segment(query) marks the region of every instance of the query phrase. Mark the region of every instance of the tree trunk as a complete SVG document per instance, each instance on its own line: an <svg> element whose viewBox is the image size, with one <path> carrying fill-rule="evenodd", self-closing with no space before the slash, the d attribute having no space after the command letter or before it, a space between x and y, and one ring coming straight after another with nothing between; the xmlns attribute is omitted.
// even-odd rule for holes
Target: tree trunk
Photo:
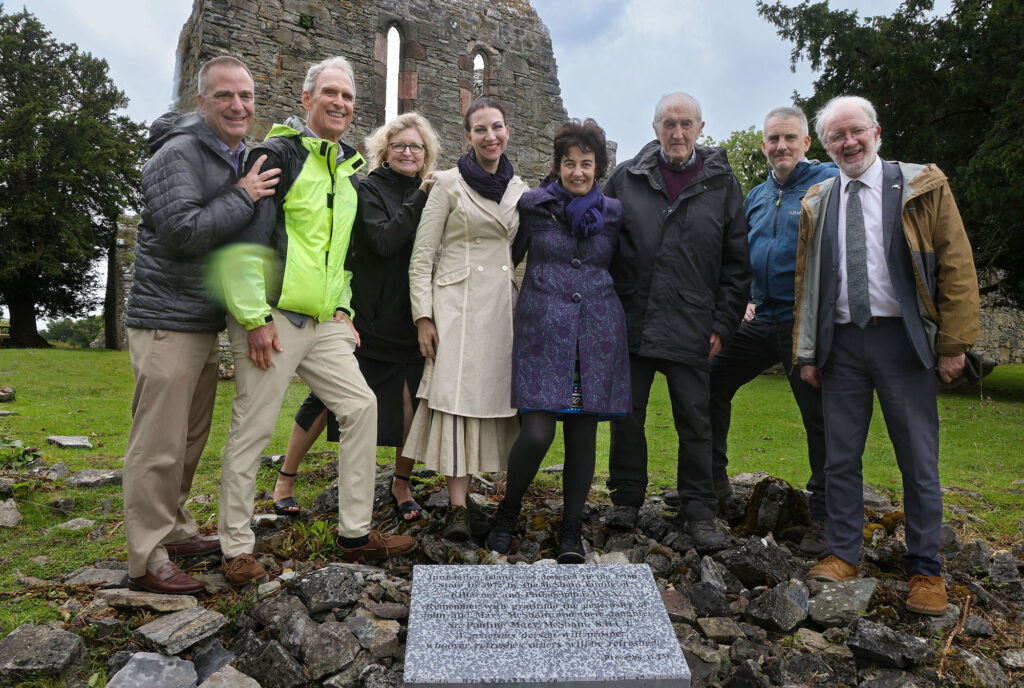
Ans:
<svg viewBox="0 0 1024 688"><path fill-rule="evenodd" d="M36 323L36 312L34 298L30 290L25 290L14 293L8 293L7 305L10 314L11 336L9 346L17 348L50 348L51 346L46 340L39 335Z"/></svg>
<svg viewBox="0 0 1024 688"><path fill-rule="evenodd" d="M103 314L104 318L104 331L105 349L118 350L120 346L118 334L118 307L120 272L117 262L117 229L116 220L112 220L113 228L107 249L107 272Z"/></svg>

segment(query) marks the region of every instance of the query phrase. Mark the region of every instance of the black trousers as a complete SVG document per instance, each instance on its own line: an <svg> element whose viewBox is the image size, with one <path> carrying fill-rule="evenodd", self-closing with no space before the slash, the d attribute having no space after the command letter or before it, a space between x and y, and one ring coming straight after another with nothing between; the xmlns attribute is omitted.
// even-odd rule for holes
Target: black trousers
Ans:
<svg viewBox="0 0 1024 688"><path fill-rule="evenodd" d="M792 323L771 323L754 320L742 323L728 346L711 359L710 400L710 413L712 433L712 474L715 482L727 481L727 441L731 418L731 401L739 388L776 363L781 363L786 371L791 389L800 411L807 437L808 455L811 473L806 489L810 492L809 508L812 519L824 520L827 515L825 504L825 440L821 390L806 383L800 377L799 368L792 365Z"/></svg>
<svg viewBox="0 0 1024 688"><path fill-rule="evenodd" d="M661 372L667 380L675 428L678 438L677 469L677 486L681 502L680 513L688 520L701 520L716 517L717 500L714 494L711 467L711 428L709 416L709 370L685 364L630 354L632 412L624 419L612 422L608 486L613 504L639 507L644 503L648 478L647 470L648 448L644 427L650 390L656 372Z"/></svg>
<svg viewBox="0 0 1024 688"><path fill-rule="evenodd" d="M557 414L552 412L536 411L522 414L520 432L510 452L506 484L505 505L515 513L520 509L523 497L534 478L554 438L557 420L561 416L563 424L564 449L563 482L563 522L571 522L578 526L594 474L596 444L597 416L581 414Z"/></svg>

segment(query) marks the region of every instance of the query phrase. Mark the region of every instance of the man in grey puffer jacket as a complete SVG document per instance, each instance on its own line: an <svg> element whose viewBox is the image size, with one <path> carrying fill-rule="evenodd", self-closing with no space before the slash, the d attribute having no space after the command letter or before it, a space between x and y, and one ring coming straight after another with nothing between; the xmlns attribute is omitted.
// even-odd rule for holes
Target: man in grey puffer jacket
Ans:
<svg viewBox="0 0 1024 688"><path fill-rule="evenodd" d="M220 56L202 65L198 79L198 114L165 113L152 125L149 143L153 155L142 172L143 208L138 233L134 278L127 308L126 321L132 368L136 382L132 405L133 422L126 450L123 489L130 585L157 593L190 594L202 590L205 584L183 573L169 557L211 553L220 549L217 536L202 536L186 504L194 473L209 433L215 399L219 356L217 334L225 325L223 309L206 298L203 275L208 252L229 240L252 219L255 201L272 193L280 170L261 171L259 160L248 175L239 179L246 147L242 141L253 117L253 80L247 67L234 57Z"/></svg>

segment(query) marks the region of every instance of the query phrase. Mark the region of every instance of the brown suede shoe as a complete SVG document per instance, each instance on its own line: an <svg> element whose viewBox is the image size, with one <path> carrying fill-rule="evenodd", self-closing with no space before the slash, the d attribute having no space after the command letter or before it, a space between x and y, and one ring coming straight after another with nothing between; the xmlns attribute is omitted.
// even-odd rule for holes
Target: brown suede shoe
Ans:
<svg viewBox="0 0 1024 688"><path fill-rule="evenodd" d="M211 554L220 551L220 543L218 535L207 535L197 534L185 540L172 543L165 543L164 547L169 557L176 557L202 555Z"/></svg>
<svg viewBox="0 0 1024 688"><path fill-rule="evenodd" d="M236 587L241 587L251 583L263 583L268 581L269 577L266 571L255 559L252 554L245 553L237 556L228 561L225 557L222 561L222 571L227 582Z"/></svg>
<svg viewBox="0 0 1024 688"><path fill-rule="evenodd" d="M910 576L909 591L906 603L907 610L921 614L937 616L943 615L947 609L947 595L943 578L939 576L926 576L919 574L914 574Z"/></svg>
<svg viewBox="0 0 1024 688"><path fill-rule="evenodd" d="M369 542L361 547L351 548L343 547L336 541L342 560L349 562L361 562L385 559L394 555L405 553L414 550L417 545L416 540L409 536L390 534L375 530L370 530L368 534Z"/></svg>
<svg viewBox="0 0 1024 688"><path fill-rule="evenodd" d="M162 594L194 594L205 590L205 584L184 573L173 563L168 561L155 572L148 571L143 577L129 578L129 587Z"/></svg>
<svg viewBox="0 0 1024 688"><path fill-rule="evenodd" d="M807 572L805 579L812 579L821 581L836 582L841 582L858 578L859 574L858 568L831 554Z"/></svg>

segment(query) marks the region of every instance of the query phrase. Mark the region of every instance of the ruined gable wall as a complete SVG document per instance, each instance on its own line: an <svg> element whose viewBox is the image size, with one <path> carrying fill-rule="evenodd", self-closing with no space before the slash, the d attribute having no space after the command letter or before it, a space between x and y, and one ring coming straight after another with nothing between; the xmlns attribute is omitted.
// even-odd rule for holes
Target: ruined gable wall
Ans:
<svg viewBox="0 0 1024 688"><path fill-rule="evenodd" d="M384 122L387 31L396 25L402 38L399 81L399 111L417 110L431 120L445 147L437 168L449 168L465 149L462 113L472 100L473 62L476 53L486 56L483 92L507 104L511 136L507 152L519 175L533 187L545 175L550 164L552 138L556 127L566 120L549 33L526 0L444 0L321 0L195 0L193 13L181 32L178 50L178 108L193 109L197 69L204 61L220 54L235 54L251 68L256 84L256 122L250 135L261 140L273 123L303 112L300 101L303 76L309 65L338 54L350 59L356 72L356 110L353 125L343 138L352 145L361 144L368 133Z"/></svg>

